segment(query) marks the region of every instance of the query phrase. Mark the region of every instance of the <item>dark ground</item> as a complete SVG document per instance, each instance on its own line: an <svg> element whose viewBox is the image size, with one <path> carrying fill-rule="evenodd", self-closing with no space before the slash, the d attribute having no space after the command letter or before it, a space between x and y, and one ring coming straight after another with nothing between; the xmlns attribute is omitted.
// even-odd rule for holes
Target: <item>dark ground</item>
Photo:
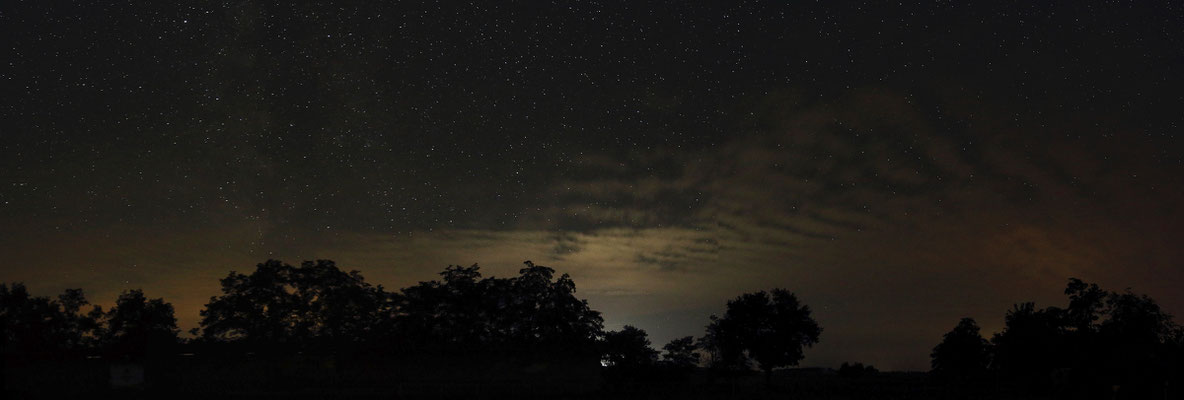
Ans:
<svg viewBox="0 0 1184 400"><path fill-rule="evenodd" d="M829 370L804 369L776 371L769 385L761 374L732 377L716 376L705 370L694 371L681 377L656 379L638 378L606 379L599 369L556 365L509 366L490 363L477 368L443 363L407 365L376 364L343 366L317 360L277 364L258 361L221 365L192 359L163 365L145 364L146 385L142 388L113 390L107 386L108 364L103 359L68 363L38 363L6 366L4 373L5 398L406 398L457 398L676 399L997 399L1040 398L1023 396L1013 390L985 385L961 385L936 382L923 372L888 372L854 378L841 377Z"/></svg>

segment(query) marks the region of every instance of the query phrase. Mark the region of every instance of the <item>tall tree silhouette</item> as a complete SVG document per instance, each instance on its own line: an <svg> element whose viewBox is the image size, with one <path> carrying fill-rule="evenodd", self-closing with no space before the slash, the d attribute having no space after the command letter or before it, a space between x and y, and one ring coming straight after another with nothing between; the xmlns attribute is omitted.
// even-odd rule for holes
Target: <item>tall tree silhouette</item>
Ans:
<svg viewBox="0 0 1184 400"><path fill-rule="evenodd" d="M218 341L240 342L259 350L272 350L298 348L313 348L326 349L338 345L361 342L374 335L382 321L389 320L391 301L381 286L375 287L366 283L358 271L343 272L331 260L306 261L298 268L273 259L257 265L251 276L233 272L221 281L223 295L212 298L201 313L202 338Z"/></svg>
<svg viewBox="0 0 1184 400"><path fill-rule="evenodd" d="M742 295L728 302L725 315L721 318L713 317L702 343L711 351L716 362L726 367L746 367L748 358L756 361L759 368L765 372L767 383L770 379L773 368L796 365L803 357L803 348L817 343L822 330L811 316L811 312L808 306L800 304L795 295L783 289L773 289L770 294L764 291Z"/></svg>
<svg viewBox="0 0 1184 400"><path fill-rule="evenodd" d="M478 264L470 267L450 266L440 273L442 281L421 282L417 285L403 289L397 300L398 315L396 325L402 342L407 342L415 349L432 348L442 350L468 351L466 347L484 345L494 339L493 319L496 315L498 305L484 300L493 296L496 289L491 281L482 281Z"/></svg>
<svg viewBox="0 0 1184 400"><path fill-rule="evenodd" d="M554 279L554 270L548 267L536 265L529 261L524 261L526 266L519 271L519 277L510 280L510 299L512 306L505 315L511 317L513 329L517 340L550 344L590 345L601 335L603 322L599 312L590 309L586 300L577 299L574 295L576 288L574 282L567 273Z"/></svg>
<svg viewBox="0 0 1184 400"><path fill-rule="evenodd" d="M160 298L148 299L140 289L123 292L118 298L114 307L102 315L99 339L102 347L108 354L124 356L140 357L150 355L161 355L178 343L177 329L173 306Z"/></svg>
<svg viewBox="0 0 1184 400"><path fill-rule="evenodd" d="M979 327L973 318L962 318L955 328L943 336L943 340L933 350L931 354L932 373L940 377L949 379L962 380L973 379L982 377L988 366L990 359L990 349L987 340L981 336Z"/></svg>
<svg viewBox="0 0 1184 400"><path fill-rule="evenodd" d="M1065 341L1068 323L1065 311L1055 307L1037 310L1034 303L1029 302L1015 305L1005 316L1005 326L1003 330L992 337L993 356L991 360L991 369L998 371L1006 378L1020 383L1029 388L1034 388L1048 381L1054 370L1068 367L1070 353L1068 345Z"/></svg>
<svg viewBox="0 0 1184 400"><path fill-rule="evenodd" d="M347 273L337 268L334 262L327 260L319 260L315 263L306 261L293 275L301 313L297 318L304 327L307 337L324 345L356 344L371 340L379 331L379 322L389 317L391 302L382 285L372 286L365 282L359 271L354 270Z"/></svg>
<svg viewBox="0 0 1184 400"><path fill-rule="evenodd" d="M1101 318L1106 306L1106 300L1110 293L1102 289L1096 284L1086 283L1077 278L1071 278L1064 292L1069 298L1069 303L1064 312L1068 327L1083 335L1093 332L1097 328L1097 323Z"/></svg>

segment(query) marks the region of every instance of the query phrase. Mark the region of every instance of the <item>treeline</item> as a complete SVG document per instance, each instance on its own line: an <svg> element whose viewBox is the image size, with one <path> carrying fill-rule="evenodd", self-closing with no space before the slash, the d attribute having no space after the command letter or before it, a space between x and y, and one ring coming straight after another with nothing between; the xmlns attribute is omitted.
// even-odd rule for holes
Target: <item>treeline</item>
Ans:
<svg viewBox="0 0 1184 400"><path fill-rule="evenodd" d="M173 307L162 299L148 299L141 290L125 291L109 311L97 306L84 310L88 303L80 289L69 289L55 299L30 295L23 284L0 285L0 329L4 355L55 358L88 355L143 357L172 354L180 344L207 351L248 352L264 356L297 353L347 353L387 355L413 353L471 354L475 351L506 350L550 354L588 352L602 335L602 317L574 296L575 285L567 274L555 278L553 269L528 262L514 278L482 278L476 265L469 267L450 266L440 274L442 278L392 292L366 282L358 271L345 272L328 259L292 265L269 259L248 275L232 271L221 283L221 295L212 297L201 312L200 328L191 329L194 339L180 340Z"/></svg>
<svg viewBox="0 0 1184 400"><path fill-rule="evenodd" d="M70 289L55 298L31 296L23 284L0 284L0 348L7 376L25 366L82 359L122 360L155 365L162 371L177 363L178 354L191 354L207 363L190 362L171 376L220 375L204 380L222 385L261 370L270 374L245 385L323 384L317 379L366 385L393 379L433 379L450 370L449 382L478 376L486 382L529 380L542 376L595 377L585 380L624 384L683 379L701 367L718 377L762 369L768 381L773 369L797 365L805 349L818 342L822 330L792 292L780 289L744 294L728 302L723 316L711 316L703 337L680 337L655 350L645 331L629 325L618 331L604 331L602 315L576 296L576 285L569 276L527 261L516 277L483 277L478 266L448 266L437 279L394 291L367 283L359 271L344 271L326 259L294 266L270 259L247 274L231 271L221 282L221 294L210 298L190 339L180 339L172 305L136 289L123 292L110 310L90 305L80 289ZM986 340L973 319L965 318L932 350L932 377L968 388L1007 388L1039 395L1088 398L1100 393L1121 398L1161 398L1184 386L1184 330L1150 298L1130 292L1111 292L1073 278L1066 289L1068 306L1038 309L1033 303L1018 304L1005 314L1005 329ZM854 363L838 369L841 378L860 378L879 374L874 367Z"/></svg>
<svg viewBox="0 0 1184 400"><path fill-rule="evenodd" d="M567 274L556 276L554 269L526 261L517 276L508 278L482 277L478 266L448 266L437 279L394 291L368 283L358 271L343 271L332 261L320 260L295 266L269 259L247 274L231 271L221 282L221 294L210 298L190 339L180 339L173 307L162 299L150 299L140 290L125 291L110 310L90 307L80 289L70 289L55 299L31 296L23 284L0 285L0 335L6 360L62 360L92 357L158 364L183 352L225 364L248 364L254 360L272 360L268 368L302 363L322 365L378 366L395 361L417 366L399 371L404 376L446 369L468 373L490 370L534 369L543 364L553 372L568 367L569 374L603 374L610 380L674 379L704 364L718 371L746 371L756 367L770 373L773 368L796 365L803 357L802 348L817 343L821 330L792 292L781 290L745 294L730 302L723 317L712 316L703 338L681 337L654 351L645 331L629 325L619 331L604 331L602 315L576 296L576 285Z"/></svg>
<svg viewBox="0 0 1184 400"><path fill-rule="evenodd" d="M1111 292L1073 277L1063 293L1069 298L1066 307L1037 308L1033 302L1018 304L1005 313L1003 330L986 339L973 318L963 318L931 352L933 374L938 378L963 384L1010 385L1022 391L1065 398L1166 398L1170 396L1184 396L1184 331L1152 298L1129 291Z"/></svg>
<svg viewBox="0 0 1184 400"><path fill-rule="evenodd" d="M467 267L451 266L440 273L442 279L425 282L394 292L367 283L358 271L344 272L331 261L305 262L298 268L273 260L260 264L251 275L233 272L221 281L223 294L212 298L202 311L197 344L226 344L261 353L321 352L394 355L417 353L444 354L472 354L476 352L509 351L519 355L538 354L578 356L592 348L603 328L600 313L589 308L586 301L575 298L575 285L567 274L555 278L553 269L527 262L515 278L482 278L477 265Z"/></svg>
<svg viewBox="0 0 1184 400"><path fill-rule="evenodd" d="M15 283L11 285L0 284L0 351L6 358L61 359L75 357L101 355L116 355L141 358L151 352L171 351L178 340L173 307L161 299L148 299L141 290L124 291L118 298L114 307L105 311L96 305L87 312L82 309L89 304L80 289L69 289L55 299L31 296L23 284Z"/></svg>

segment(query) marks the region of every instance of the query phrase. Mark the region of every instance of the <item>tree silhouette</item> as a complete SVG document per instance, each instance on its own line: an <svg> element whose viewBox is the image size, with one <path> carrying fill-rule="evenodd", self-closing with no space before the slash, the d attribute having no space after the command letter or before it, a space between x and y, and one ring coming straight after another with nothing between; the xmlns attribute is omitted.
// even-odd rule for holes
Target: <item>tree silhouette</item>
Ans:
<svg viewBox="0 0 1184 400"><path fill-rule="evenodd" d="M0 283L0 352L6 355L17 355L43 357L54 357L78 353L85 350L89 345L96 322L88 316L79 314L80 308L88 304L80 289L68 289L56 300L45 297L30 296L24 283L14 283L10 286Z"/></svg>
<svg viewBox="0 0 1184 400"><path fill-rule="evenodd" d="M381 285L373 286L365 282L359 271L354 270L347 273L337 268L334 262L327 260L319 260L315 263L306 261L294 273L295 292L299 297L299 308L301 312L297 319L304 325L304 334L318 346L336 346L361 343L371 339L378 333L377 323L390 313L390 298Z"/></svg>
<svg viewBox="0 0 1184 400"><path fill-rule="evenodd" d="M1068 326L1080 334L1084 335L1094 331L1106 305L1106 300L1110 293L1099 288L1098 284L1088 284L1077 278L1071 278L1064 292L1069 298L1069 305L1064 311Z"/></svg>
<svg viewBox="0 0 1184 400"><path fill-rule="evenodd" d="M101 316L102 327L99 331L99 344L108 354L135 357L141 357L154 354L159 354L171 348L178 342L176 320L173 306L160 298L148 299L140 289L123 292L118 298L114 307Z"/></svg>
<svg viewBox="0 0 1184 400"><path fill-rule="evenodd" d="M973 318L962 318L956 327L951 331L945 334L941 343L936 346L931 354L932 360L931 364L933 373L939 377L957 380L964 380L982 377L986 370L989 363L989 343L980 335L980 329Z"/></svg>
<svg viewBox="0 0 1184 400"><path fill-rule="evenodd" d="M555 278L553 269L527 261L515 278L482 278L477 265L469 267L450 266L441 273L442 280L425 282L402 290L397 299L397 317L395 321L398 338L418 349L435 349L439 351L464 352L517 348L520 354L570 350L580 352L594 348L595 340L601 336L602 322L599 312L590 309L586 301L575 298L575 284L567 274Z"/></svg>
<svg viewBox="0 0 1184 400"><path fill-rule="evenodd" d="M747 358L756 361L760 369L765 372L767 382L771 381L771 372L774 368L795 365L804 357L803 348L817 343L822 330L811 317L809 306L801 305L794 294L782 289L773 289L770 294L764 291L742 295L728 302L725 315L721 318L713 317L702 343L712 352L714 360L725 367L747 367Z"/></svg>
<svg viewBox="0 0 1184 400"><path fill-rule="evenodd" d="M684 369L698 366L700 358L700 354L696 353L697 347L692 336L687 336L682 338L674 339L663 347L664 352L662 356L664 362L671 366Z"/></svg>
<svg viewBox="0 0 1184 400"><path fill-rule="evenodd" d="M509 296L507 300L512 306L505 309L502 315L510 318L501 322L509 326L512 338L516 341L554 346L581 345L590 347L601 334L602 328L602 319L599 312L594 311L589 308L586 301L575 298L575 285L568 274L564 274L557 278L553 278L554 270L548 267L535 265L530 261L524 261L525 268L519 270L519 276L509 280Z"/></svg>
<svg viewBox="0 0 1184 400"><path fill-rule="evenodd" d="M1152 396L1169 380L1181 362L1174 343L1180 329L1152 298L1127 291L1123 293L1108 292L1093 284L1071 277L1064 292L1069 300L1067 308L1049 307L1038 311L1031 302L1017 305L1007 314L1004 329L992 339L995 355L991 366L1003 377L1038 391L1060 391L1065 396L1106 392L1120 388L1114 395L1136 398Z"/></svg>
<svg viewBox="0 0 1184 400"><path fill-rule="evenodd" d="M306 261L297 268L273 259L257 265L251 276L232 272L221 281L223 296L212 297L201 314L202 337L209 340L239 342L258 350L266 351L293 348L328 349L347 344L361 342L376 335L382 321L389 320L391 301L381 286L375 287L366 283L358 271L343 272L331 260Z"/></svg>
<svg viewBox="0 0 1184 400"><path fill-rule="evenodd" d="M1094 367L1122 389L1122 395L1127 398L1145 398L1156 396L1155 391L1169 378L1167 374L1172 366L1172 341L1178 329L1172 321L1171 316L1163 312L1154 300L1144 295L1136 295L1128 290L1123 293L1111 293L1106 300L1107 318L1098 325L1096 342L1103 343L1098 363Z"/></svg>
<svg viewBox="0 0 1184 400"><path fill-rule="evenodd" d="M643 330L626 324L621 331L605 332L603 346L603 359L609 366L626 369L643 367L653 365L657 360L658 352L651 348L651 343L646 332Z"/></svg>
<svg viewBox="0 0 1184 400"><path fill-rule="evenodd" d="M401 341L409 343L412 348L436 347L468 352L467 346L487 343L492 340L492 322L497 310L497 304L481 300L491 297L492 285L480 279L479 267L475 264L470 267L450 266L440 273L442 281L422 282L418 285L403 289L398 301L397 325Z"/></svg>
<svg viewBox="0 0 1184 400"><path fill-rule="evenodd" d="M1164 344L1165 349L1162 355L1167 360L1167 364L1162 372L1166 376L1164 384L1165 392L1173 390L1178 394L1184 386L1184 327L1176 326L1171 334ZM1170 393L1165 393L1165 397Z"/></svg>
<svg viewBox="0 0 1184 400"><path fill-rule="evenodd" d="M879 372L874 366L864 364L857 362L850 364L844 361L837 371L837 375L844 378L858 378L873 375Z"/></svg>
<svg viewBox="0 0 1184 400"><path fill-rule="evenodd" d="M1134 294L1129 289L1123 293L1111 293L1106 300L1108 317L1099 325L1098 330L1100 334L1113 340L1123 343L1136 346L1153 346L1171 339L1175 326L1170 315L1166 314L1154 300L1147 296Z"/></svg>
<svg viewBox="0 0 1184 400"><path fill-rule="evenodd" d="M991 362L991 368L1001 373L1004 377L1021 383L1029 388L1033 388L1048 381L1053 371L1069 366L1069 350L1065 342L1068 324L1064 310L1053 307L1041 310L1036 309L1034 303L1029 302L1016 305L1006 313L1004 331L995 334L992 339L993 356Z"/></svg>
<svg viewBox="0 0 1184 400"><path fill-rule="evenodd" d="M734 328L735 322L725 321L717 316L711 314L710 318L711 322L707 327L704 336L698 339L697 347L706 351L708 358L707 362L709 367L716 370L746 370L750 368L749 362L739 336L739 329Z"/></svg>

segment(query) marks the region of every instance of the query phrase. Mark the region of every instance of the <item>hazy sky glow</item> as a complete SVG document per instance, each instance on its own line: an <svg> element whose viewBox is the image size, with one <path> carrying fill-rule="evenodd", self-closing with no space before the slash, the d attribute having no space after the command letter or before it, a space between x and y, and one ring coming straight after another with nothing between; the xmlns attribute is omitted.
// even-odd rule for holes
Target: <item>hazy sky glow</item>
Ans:
<svg viewBox="0 0 1184 400"><path fill-rule="evenodd" d="M41 296L80 286L95 303L109 303L123 289L140 288L175 304L183 330L196 326L199 311L229 270L247 271L270 257L290 262L327 257L391 289L432 278L447 265L480 263L486 275L511 276L527 259L572 274L579 291L614 329L628 323L646 329L658 346L677 336L701 335L709 317L739 293L783 286L811 306L824 332L802 364L833 367L844 361L868 362L882 369L926 369L930 350L962 316L976 317L987 333L999 330L1005 310L1018 301L1061 306L1067 277L1149 294L1173 314L1184 313L1181 206L1184 47L1180 6L1036 8L997 5L867 6L725 5L547 2L517 6L383 4L291 5L284 1L66 7L27 1L0 7L0 184L0 282L24 281Z"/></svg>

